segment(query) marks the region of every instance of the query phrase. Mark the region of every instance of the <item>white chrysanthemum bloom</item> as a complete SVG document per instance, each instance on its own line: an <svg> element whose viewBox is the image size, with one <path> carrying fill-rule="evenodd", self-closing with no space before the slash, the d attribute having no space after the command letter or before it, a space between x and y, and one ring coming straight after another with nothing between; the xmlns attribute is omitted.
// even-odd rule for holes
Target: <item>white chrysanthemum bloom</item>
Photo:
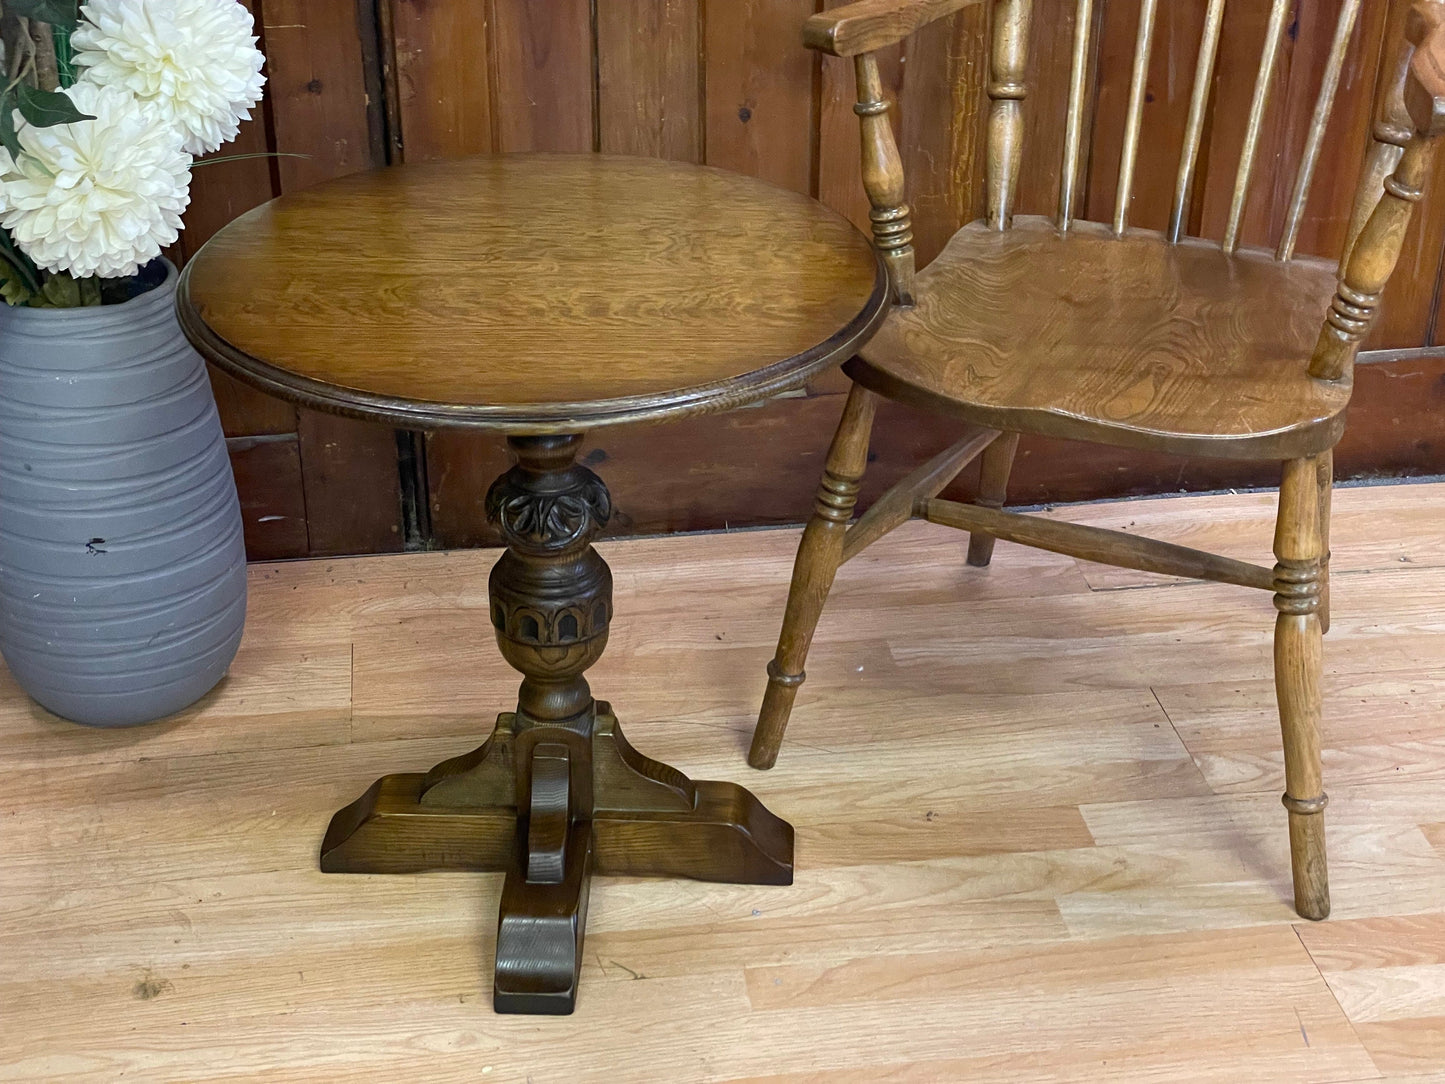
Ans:
<svg viewBox="0 0 1445 1084"><path fill-rule="evenodd" d="M0 178L0 226L9 231L17 246L41 268L53 272L69 271L74 277L118 277L133 274L177 239L189 195L191 156L182 149L180 132L156 111L122 89L79 84L65 91L80 111L96 119L39 128L20 122L18 137L22 151Z"/></svg>
<svg viewBox="0 0 1445 1084"><path fill-rule="evenodd" d="M253 15L237 0L88 0L81 9L81 20L72 37L73 57L84 81L123 87L143 101L157 104L185 133L185 150L196 155L211 152L237 136L239 125L262 98L264 55L255 47Z"/></svg>

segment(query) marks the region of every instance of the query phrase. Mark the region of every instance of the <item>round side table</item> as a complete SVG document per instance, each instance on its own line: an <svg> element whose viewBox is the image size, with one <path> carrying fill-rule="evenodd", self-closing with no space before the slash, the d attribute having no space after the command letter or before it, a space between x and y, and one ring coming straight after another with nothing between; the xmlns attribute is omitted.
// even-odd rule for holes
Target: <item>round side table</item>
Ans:
<svg viewBox="0 0 1445 1084"><path fill-rule="evenodd" d="M346 177L260 206L223 228L186 267L177 300L182 327L204 356L240 379L300 404L413 429L466 428L504 433L517 462L487 493L486 510L508 545L490 578L490 618L503 656L523 675L515 711L501 714L486 744L426 772L386 775L333 817L322 844L320 866L326 872L408 873L426 870L503 870L493 1005L500 1012L568 1013L575 1005L590 874L661 875L740 883L791 884L793 830L736 783L694 780L633 750L608 704L594 699L583 674L603 653L612 616L612 574L590 543L612 512L607 487L574 457L585 430L729 409L794 387L851 355L881 323L888 301L885 273L868 240L838 215L806 197L735 174L689 164L596 155L502 155L386 169Z"/></svg>

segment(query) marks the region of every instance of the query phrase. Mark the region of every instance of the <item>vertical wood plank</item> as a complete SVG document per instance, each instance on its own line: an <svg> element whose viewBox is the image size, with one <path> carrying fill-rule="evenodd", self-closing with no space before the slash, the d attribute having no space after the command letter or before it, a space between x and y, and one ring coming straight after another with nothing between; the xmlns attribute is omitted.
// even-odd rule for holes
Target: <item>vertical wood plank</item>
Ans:
<svg viewBox="0 0 1445 1084"><path fill-rule="evenodd" d="M590 0L547 0L546 4L527 0L489 0L492 9L493 101L497 151L587 152L594 149L593 37Z"/></svg>
<svg viewBox="0 0 1445 1084"><path fill-rule="evenodd" d="M273 436L243 437L227 440L228 451L240 499L245 547L248 559L253 561L304 557L309 554L308 523L298 442L294 434Z"/></svg>
<svg viewBox="0 0 1445 1084"><path fill-rule="evenodd" d="M914 242L920 267L932 259L960 226L982 216L985 206L987 111L984 106L990 39L990 5L974 5L920 30L909 42L902 97L902 150L914 213Z"/></svg>
<svg viewBox="0 0 1445 1084"><path fill-rule="evenodd" d="M220 415L224 433L228 437L267 435L286 433L294 434L297 430L297 410L294 405L284 400L267 395L212 366L208 366L208 374Z"/></svg>
<svg viewBox="0 0 1445 1084"><path fill-rule="evenodd" d="M596 60L598 83L598 135L600 151L695 162L702 158L699 0L596 0Z"/></svg>
<svg viewBox="0 0 1445 1084"><path fill-rule="evenodd" d="M377 50L364 48L357 0L266 0L266 39L273 74L270 88L277 150L306 154L306 158L284 157L277 162L283 193L384 163L385 151L373 133L369 110L382 104L368 101L365 56ZM380 552L401 549L399 481L394 431L385 426L302 410L298 414L298 436L310 551L315 554Z"/></svg>
<svg viewBox="0 0 1445 1084"><path fill-rule="evenodd" d="M1327 127L1318 166L1301 222L1297 251L1334 258L1341 255L1373 121L1377 70L1385 39L1388 3L1363 3L1354 39L1345 57L1334 112Z"/></svg>
<svg viewBox="0 0 1445 1084"><path fill-rule="evenodd" d="M282 192L293 191L324 180L384 163L383 149L373 146L367 111L366 75L355 0L266 0L265 29L270 62L272 110L277 151L301 153L307 157L283 157L277 160Z"/></svg>
<svg viewBox="0 0 1445 1084"><path fill-rule="evenodd" d="M1226 4L1215 78L1215 93L1200 167L1199 196L1188 233L1216 240L1223 240L1249 117L1249 108L1265 39L1271 4L1263 2ZM1268 102L1259 132L1254 183L1240 226L1239 244L1274 248L1276 201L1272 195L1276 178L1285 168L1290 102L1297 96L1291 92L1291 82L1300 77L1296 63L1296 50L1303 54L1302 63L1307 69L1311 42L1295 21L1293 33L1286 33L1280 46ZM1297 5L1294 15L1303 13L1306 27L1313 25L1310 9L1328 8L1331 24L1338 0L1327 0L1322 4Z"/></svg>
<svg viewBox="0 0 1445 1084"><path fill-rule="evenodd" d="M248 556L255 560L302 556L307 552L306 520L296 433L299 423L294 405L268 395L209 366L208 374L228 446L241 503ZM209 164L203 158L193 167L190 204L184 217L185 227L173 256L179 263L195 253L226 223L275 195L274 163L264 157ZM210 157L267 153L273 145L269 124L270 102L265 100L252 111L252 119L241 124L237 138ZM260 0L242 0L253 15L260 47L265 51L264 22Z"/></svg>
<svg viewBox="0 0 1445 1084"><path fill-rule="evenodd" d="M814 192L815 87L816 55L801 47L801 25L815 11L815 0L730 0L705 4L704 34L707 53L705 83L705 159L708 164L754 176L802 193Z"/></svg>
<svg viewBox="0 0 1445 1084"><path fill-rule="evenodd" d="M1301 221L1321 154L1325 135L1334 111L1338 89L1342 79L1345 55L1353 39L1362 0L1344 0L1334 39L1313 110L1301 159L1297 167L1294 191L1291 197L1277 254L1280 259L1289 259L1295 251Z"/></svg>
<svg viewBox="0 0 1445 1084"><path fill-rule="evenodd" d="M1129 225L1161 231L1167 227L1172 206L1179 153L1183 143L1205 9L1202 4L1161 4L1156 13L1142 108L1141 137L1135 163L1135 180L1128 211ZM1140 10L1139 0L1105 4L1100 27L1098 80L1086 204L1088 218L1106 221L1112 214L1117 195L1129 96L1131 65Z"/></svg>
<svg viewBox="0 0 1445 1084"><path fill-rule="evenodd" d="M1258 160L1265 114L1273 97L1277 74L1288 67L1279 64L1286 23L1292 7L1292 0L1272 0L1270 15L1263 39L1242 147L1231 192L1230 206L1222 245L1226 252L1234 252L1239 242L1241 225L1247 201L1253 196L1258 200L1253 183L1255 166ZM1268 245L1268 236L1256 242L1262 245ZM1297 33L1290 40L1297 40ZM1294 25L1297 32L1298 21Z"/></svg>
<svg viewBox="0 0 1445 1084"><path fill-rule="evenodd" d="M405 544L402 528L400 485L395 431L387 426L302 409L299 420L299 438L310 553L314 556L401 551Z"/></svg>
<svg viewBox="0 0 1445 1084"><path fill-rule="evenodd" d="M377 0L390 5L396 67L397 114L401 125L401 144L405 160L411 162L492 151L494 145L487 8L480 0Z"/></svg>

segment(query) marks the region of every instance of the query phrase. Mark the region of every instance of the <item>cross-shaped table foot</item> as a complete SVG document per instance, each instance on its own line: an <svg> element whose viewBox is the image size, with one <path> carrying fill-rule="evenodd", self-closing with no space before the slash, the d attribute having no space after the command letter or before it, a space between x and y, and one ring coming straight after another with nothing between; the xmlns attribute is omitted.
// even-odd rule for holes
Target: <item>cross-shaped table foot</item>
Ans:
<svg viewBox="0 0 1445 1084"><path fill-rule="evenodd" d="M604 487L593 473L573 464L577 436L511 439L520 461L488 494L488 509L510 543L491 575L491 616L504 656L524 674L517 713L502 714L485 745L423 773L388 774L333 818L322 844L321 869L327 872L412 873L430 870L506 871L498 929L493 1006L500 1012L566 1014L574 1009L591 873L685 877L719 882L786 885L792 882L793 830L740 785L716 781L695 781L631 748L608 704L593 700L582 674L603 653L611 611L611 573L589 542L611 507Z"/></svg>
<svg viewBox="0 0 1445 1084"><path fill-rule="evenodd" d="M472 753L438 765L431 772L387 775L334 817L323 841L320 867L326 872L413 873L434 870L506 871L498 929L494 1006L500 1012L563 1014L574 1008L590 874L673 876L722 882L785 885L792 883L793 830L742 787L727 781L691 781L674 769L638 754L627 742L607 703L599 703L576 728L537 726L518 731L516 714L502 714L488 743Z"/></svg>

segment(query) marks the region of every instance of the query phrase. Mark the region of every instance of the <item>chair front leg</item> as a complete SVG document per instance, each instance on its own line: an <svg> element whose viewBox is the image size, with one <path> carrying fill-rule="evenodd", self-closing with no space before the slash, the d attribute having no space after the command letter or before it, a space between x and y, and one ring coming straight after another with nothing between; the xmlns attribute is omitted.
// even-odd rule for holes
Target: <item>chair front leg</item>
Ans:
<svg viewBox="0 0 1445 1084"><path fill-rule="evenodd" d="M1019 434L1004 432L981 455L979 493L975 503L980 506L995 509L1001 509L1006 498L1008 483L1019 440ZM973 531L970 535L966 561L969 566L985 567L991 562L995 541L994 535Z"/></svg>
<svg viewBox="0 0 1445 1084"><path fill-rule="evenodd" d="M1284 749L1286 788L1282 801L1288 811L1295 907L1302 918L1325 919L1330 911L1323 812L1328 801L1322 786L1320 723L1322 712L1322 640L1320 576L1323 549L1320 530L1319 465L1316 458L1289 461L1284 465L1274 549L1276 554L1274 603L1278 612L1274 644L1275 678Z"/></svg>
<svg viewBox="0 0 1445 1084"><path fill-rule="evenodd" d="M1322 634L1328 634L1331 625L1330 606L1330 526L1332 507L1333 467L1333 450L1328 450L1317 457L1318 512L1321 556L1320 581L1320 600L1319 615Z"/></svg>
<svg viewBox="0 0 1445 1084"><path fill-rule="evenodd" d="M805 677L804 665L819 618L842 558L844 537L855 505L866 462L869 440L877 403L876 395L855 384L850 392L828 454L824 473L816 497L814 513L803 533L796 560L782 628L775 657L768 665L768 684L747 761L753 768L768 769L774 765L796 695Z"/></svg>

